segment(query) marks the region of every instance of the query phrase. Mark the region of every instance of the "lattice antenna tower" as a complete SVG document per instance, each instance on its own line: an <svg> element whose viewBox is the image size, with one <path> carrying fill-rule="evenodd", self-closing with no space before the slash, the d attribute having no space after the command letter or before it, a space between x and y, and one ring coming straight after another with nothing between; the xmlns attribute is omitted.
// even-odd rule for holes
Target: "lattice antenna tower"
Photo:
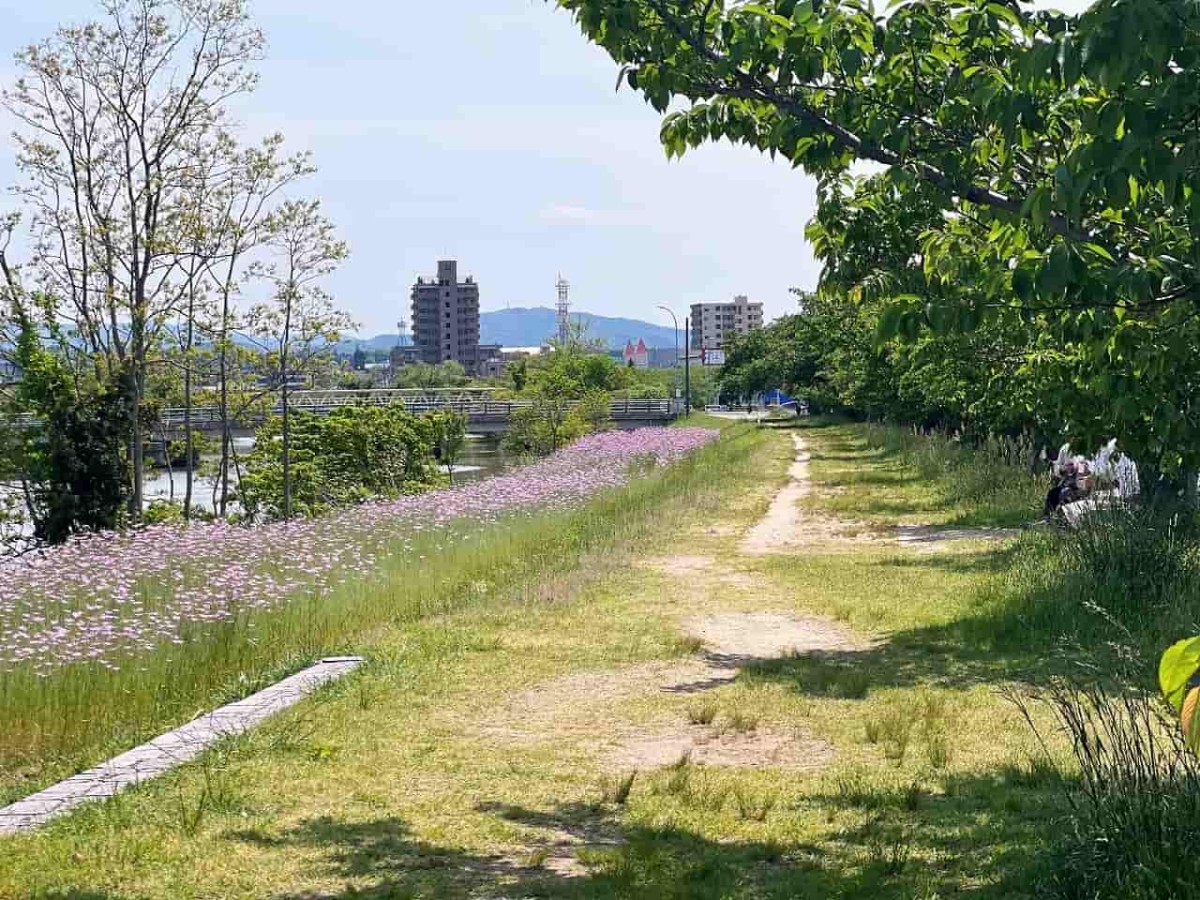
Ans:
<svg viewBox="0 0 1200 900"><path fill-rule="evenodd" d="M570 339L570 302L569 298L570 284L559 274L556 284L558 298L557 303L557 317L558 339L561 345L566 345Z"/></svg>

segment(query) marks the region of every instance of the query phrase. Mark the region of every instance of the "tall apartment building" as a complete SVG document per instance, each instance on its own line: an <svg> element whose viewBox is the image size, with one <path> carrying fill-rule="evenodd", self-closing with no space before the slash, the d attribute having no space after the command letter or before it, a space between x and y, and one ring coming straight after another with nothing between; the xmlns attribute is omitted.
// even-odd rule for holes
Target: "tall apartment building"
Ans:
<svg viewBox="0 0 1200 900"><path fill-rule="evenodd" d="M733 303L694 303L691 308L691 350L712 350L721 349L729 337L736 334L744 334L763 327L763 304L750 301L745 295L735 296Z"/></svg>
<svg viewBox="0 0 1200 900"><path fill-rule="evenodd" d="M499 347L480 346L479 285L470 277L459 283L457 262L453 260L438 261L437 275L435 279L418 278L412 290L412 318L414 346L421 361L430 364L452 361L459 362L470 374L475 374L481 365L498 354Z"/></svg>

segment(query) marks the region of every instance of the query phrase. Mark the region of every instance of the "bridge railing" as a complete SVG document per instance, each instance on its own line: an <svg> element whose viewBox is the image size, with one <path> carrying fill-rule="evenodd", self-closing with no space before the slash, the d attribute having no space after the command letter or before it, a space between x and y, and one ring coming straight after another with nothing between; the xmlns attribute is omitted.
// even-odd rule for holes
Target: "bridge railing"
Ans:
<svg viewBox="0 0 1200 900"><path fill-rule="evenodd" d="M503 400L456 397L439 398L426 396L405 400L405 407L409 412L422 413L451 410L459 413L474 421L501 421L507 419L514 411L532 406L531 400ZM674 418L682 411L677 401L666 399L618 399L611 402L610 417L618 421L650 421ZM293 410L323 414L327 414L337 409L370 402L361 398L362 393L391 394L390 404L396 400L395 392L314 392L325 394L324 402L317 402L315 397L308 397L304 403L293 405ZM199 427L221 423L220 407L201 406L191 409L191 423ZM181 408L166 408L161 413L161 422L168 427L183 427L187 412ZM328 398L328 394L360 394L358 401L351 400L344 396ZM263 417L260 413L250 417L250 424L260 423ZM282 411L277 403L273 411L277 414Z"/></svg>

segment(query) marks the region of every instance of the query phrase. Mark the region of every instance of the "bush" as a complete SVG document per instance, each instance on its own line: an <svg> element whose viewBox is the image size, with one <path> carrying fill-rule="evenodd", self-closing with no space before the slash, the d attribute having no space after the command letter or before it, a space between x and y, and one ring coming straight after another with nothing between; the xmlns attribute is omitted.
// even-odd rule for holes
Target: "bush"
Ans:
<svg viewBox="0 0 1200 900"><path fill-rule="evenodd" d="M351 406L339 409L326 416L293 412L290 425L291 449L292 508L296 515L313 516L337 507L351 505L376 497L392 497L422 491L439 484L441 477L433 457L434 423L408 413L399 404L386 407ZM249 519L279 519L283 508L281 420L273 416L259 431L239 487L240 499Z"/></svg>
<svg viewBox="0 0 1200 900"><path fill-rule="evenodd" d="M1052 851L1054 866L1045 886L1052 895L1071 900L1131 900L1193 896L1200 881L1200 855L1194 851L1200 841L1200 761L1185 745L1181 731L1169 715L1165 704L1125 681L1110 685L1098 680L1087 683L1059 681L1042 694L1042 700L1050 704L1070 739L1079 768L1079 779L1067 781L1072 813Z"/></svg>
<svg viewBox="0 0 1200 900"><path fill-rule="evenodd" d="M153 500L143 513L143 523L148 526L159 525L180 525L185 521L183 504L175 501L161 500ZM200 506L193 506L191 512L191 521L200 522L211 521L215 519L215 515L212 511Z"/></svg>
<svg viewBox="0 0 1200 900"><path fill-rule="evenodd" d="M577 400L567 392L553 394L547 391L539 391L534 397L530 406L513 410L509 420L509 426L502 440L502 445L506 453L519 457L545 456L585 435L609 427L611 403L608 393L597 390L588 390Z"/></svg>

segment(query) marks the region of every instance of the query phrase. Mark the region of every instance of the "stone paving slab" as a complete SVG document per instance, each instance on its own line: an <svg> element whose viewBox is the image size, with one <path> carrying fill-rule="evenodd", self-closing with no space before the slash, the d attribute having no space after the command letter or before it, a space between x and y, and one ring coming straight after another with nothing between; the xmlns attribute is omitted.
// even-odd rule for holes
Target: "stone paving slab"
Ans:
<svg viewBox="0 0 1200 900"><path fill-rule="evenodd" d="M129 751L123 753L92 769L76 775L0 810L0 834L10 834L33 829L85 802L110 797L124 789L151 779L195 758L220 740L249 730L274 714L298 702L324 684L342 677L357 668L363 660L357 657L338 657L325 660L249 697L222 707Z"/></svg>

